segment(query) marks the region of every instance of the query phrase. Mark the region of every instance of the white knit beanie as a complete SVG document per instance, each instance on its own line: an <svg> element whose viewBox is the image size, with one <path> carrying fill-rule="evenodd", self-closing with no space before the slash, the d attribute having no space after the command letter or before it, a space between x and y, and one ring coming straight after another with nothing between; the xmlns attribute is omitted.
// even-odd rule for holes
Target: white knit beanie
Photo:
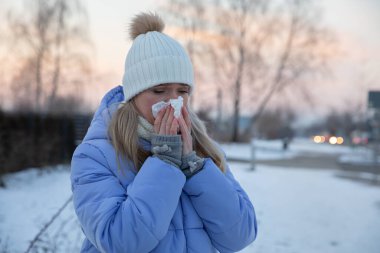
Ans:
<svg viewBox="0 0 380 253"><path fill-rule="evenodd" d="M128 101L142 91L160 84L171 83L180 83L188 85L193 88L193 68L189 57L185 50L177 41L163 33L164 24L161 18L155 14L149 13L141 13L134 18L131 24L130 31L130 36L134 41L127 55L125 63L125 70L122 83L124 91L125 101Z"/></svg>

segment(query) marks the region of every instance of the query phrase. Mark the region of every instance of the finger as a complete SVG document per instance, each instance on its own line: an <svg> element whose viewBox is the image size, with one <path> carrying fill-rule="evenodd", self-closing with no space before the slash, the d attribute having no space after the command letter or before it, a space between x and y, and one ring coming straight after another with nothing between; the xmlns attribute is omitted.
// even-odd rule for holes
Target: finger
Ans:
<svg viewBox="0 0 380 253"><path fill-rule="evenodd" d="M181 136L183 143L183 154L187 154L192 151L193 147L192 146L192 138L188 128L182 116L181 118L180 116L179 120L178 120L181 131Z"/></svg>
<svg viewBox="0 0 380 253"><path fill-rule="evenodd" d="M165 125L166 127L166 132L167 134L171 132L172 123L174 118L174 109L170 106L168 119Z"/></svg>
<svg viewBox="0 0 380 253"><path fill-rule="evenodd" d="M163 117L161 122L160 129L159 133L162 134L166 134L165 129L166 131L166 124L169 114L169 109L171 108L167 107L166 107L164 116Z"/></svg>
<svg viewBox="0 0 380 253"><path fill-rule="evenodd" d="M179 127L181 131L181 135L186 138L188 138L190 134L190 132L187 126L185 121L184 121L183 117L181 117L178 119L179 125Z"/></svg>
<svg viewBox="0 0 380 253"><path fill-rule="evenodd" d="M186 124L189 129L191 129L191 122L187 107L185 106L183 107L182 108L182 114Z"/></svg>
<svg viewBox="0 0 380 253"><path fill-rule="evenodd" d="M178 120L174 118L169 132L170 135L176 135L178 130L179 125L178 124Z"/></svg>
<svg viewBox="0 0 380 253"><path fill-rule="evenodd" d="M154 129L155 133L159 133L162 120L163 116L165 112L165 111L166 110L162 109L159 111L154 123Z"/></svg>

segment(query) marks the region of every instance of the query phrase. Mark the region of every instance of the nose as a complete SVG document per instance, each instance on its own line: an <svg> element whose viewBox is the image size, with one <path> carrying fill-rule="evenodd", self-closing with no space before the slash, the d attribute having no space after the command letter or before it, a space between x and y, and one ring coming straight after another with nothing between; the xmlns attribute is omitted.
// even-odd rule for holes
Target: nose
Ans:
<svg viewBox="0 0 380 253"><path fill-rule="evenodd" d="M171 99L176 99L181 95L180 92L175 89L172 90L171 89L166 100L169 101Z"/></svg>

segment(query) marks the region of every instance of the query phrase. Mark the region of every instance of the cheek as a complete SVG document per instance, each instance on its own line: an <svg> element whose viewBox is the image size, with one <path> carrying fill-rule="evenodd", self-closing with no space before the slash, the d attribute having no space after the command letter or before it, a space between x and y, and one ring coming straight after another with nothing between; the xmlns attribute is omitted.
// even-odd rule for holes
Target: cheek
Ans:
<svg viewBox="0 0 380 253"><path fill-rule="evenodd" d="M135 103L140 114L149 121L151 121L152 115L151 108L154 103L156 103L154 99L153 99L148 96L141 96L136 99Z"/></svg>
<svg viewBox="0 0 380 253"><path fill-rule="evenodd" d="M150 121L151 118L153 118L152 111L152 105L156 102L150 101L146 101L144 108L144 116Z"/></svg>
<svg viewBox="0 0 380 253"><path fill-rule="evenodd" d="M186 106L188 105L189 97L189 95L184 95L182 96L183 98L183 105Z"/></svg>

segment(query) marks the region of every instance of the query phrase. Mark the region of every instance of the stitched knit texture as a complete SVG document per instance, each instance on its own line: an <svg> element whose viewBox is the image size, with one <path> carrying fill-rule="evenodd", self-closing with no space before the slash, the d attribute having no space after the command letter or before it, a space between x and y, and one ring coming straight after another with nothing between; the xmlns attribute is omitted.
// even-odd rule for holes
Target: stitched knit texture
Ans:
<svg viewBox="0 0 380 253"><path fill-rule="evenodd" d="M193 151L188 154L183 156L182 157L181 166L180 168L187 178L188 179L199 172L203 168L205 160L205 159L198 156L197 156L195 151Z"/></svg>
<svg viewBox="0 0 380 253"><path fill-rule="evenodd" d="M125 62L125 70L122 82L124 91L125 101L129 100L141 92L156 85L168 83L179 83L186 84L193 88L193 68L189 57L185 50L177 41L163 33L155 31L151 31L144 34L140 34L134 41L127 55Z"/></svg>
<svg viewBox="0 0 380 253"><path fill-rule="evenodd" d="M152 135L154 131L154 129L153 125L149 123L146 119L140 116L138 116L138 129L137 127L138 136L146 140L151 141Z"/></svg>
<svg viewBox="0 0 380 253"><path fill-rule="evenodd" d="M179 135L161 135L153 134L152 137L151 141L152 145L152 149L151 150L154 155L152 156L155 156L168 163L178 168L180 168L181 164L182 150L182 143L181 136Z"/></svg>

